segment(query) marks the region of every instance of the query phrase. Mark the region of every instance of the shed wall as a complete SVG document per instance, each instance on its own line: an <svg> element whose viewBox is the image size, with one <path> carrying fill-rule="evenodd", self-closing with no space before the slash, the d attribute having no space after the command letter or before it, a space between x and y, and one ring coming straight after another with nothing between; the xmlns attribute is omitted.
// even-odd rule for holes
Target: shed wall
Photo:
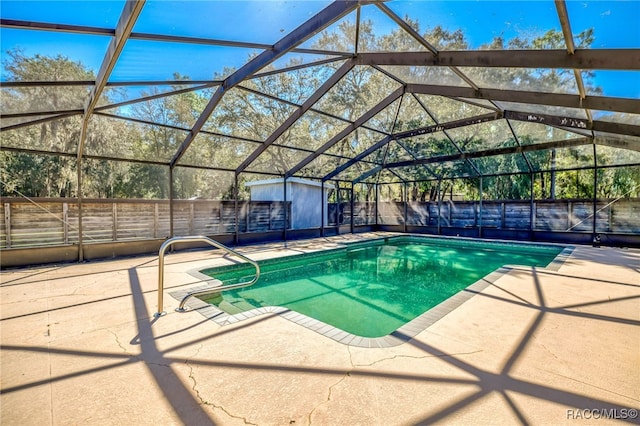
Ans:
<svg viewBox="0 0 640 426"><path fill-rule="evenodd" d="M322 208L322 202L325 206L324 213L324 225L327 226L328 222L327 206L328 194L328 189L325 188L323 197L321 187L306 184L298 182L287 182L287 201L291 202L291 229L299 229L318 228L321 226ZM284 201L284 185L281 183L266 183L264 184L255 184L250 187L252 201Z"/></svg>

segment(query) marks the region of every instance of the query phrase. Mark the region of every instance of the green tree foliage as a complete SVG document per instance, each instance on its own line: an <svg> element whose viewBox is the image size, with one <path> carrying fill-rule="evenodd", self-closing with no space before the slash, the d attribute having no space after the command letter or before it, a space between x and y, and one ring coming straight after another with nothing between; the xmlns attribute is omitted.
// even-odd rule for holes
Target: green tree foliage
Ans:
<svg viewBox="0 0 640 426"><path fill-rule="evenodd" d="M69 157L53 156L43 157L26 153L15 153L4 151L1 153L2 167L3 194L7 194L18 191L34 196L73 196L76 191L76 184L72 178L75 174L75 159ZM80 108L88 93L88 88L79 86L40 86L34 87L3 89L3 109L9 113L18 112L44 113L38 119L51 115L51 111L62 111ZM79 117L75 116L46 122L36 125L3 132L1 136L3 146L33 150L69 153L75 152L79 135ZM95 76L80 64L61 56L49 57L38 55L28 57L20 50L8 51L3 63L8 81L81 80L92 80Z"/></svg>
<svg viewBox="0 0 640 426"><path fill-rule="evenodd" d="M597 169L598 197L639 196L640 174L637 167L624 166L640 162L637 151L597 146L598 154L594 160L592 146L442 162L379 171L369 176L358 189L358 199L373 200L374 184L409 180L408 197L413 200L437 200L437 193L479 200L479 173L493 175L483 177L483 199L525 199L531 196L530 166L535 173L533 188L535 198L583 198L593 196L594 172L587 169L595 163L620 167ZM217 87L162 96L163 92L187 88L189 77L176 74L173 79L186 84L144 90L134 96L154 98L104 112L139 119L135 122L96 114L90 118L85 155L135 161L84 159L82 164L84 197L169 198L169 171L167 167ZM234 170L337 70L342 61L252 78L225 92L223 98L172 173L175 198L233 198ZM356 66L287 130L240 175L240 183L266 177L252 172L284 174L404 83L463 85L460 76L446 67ZM3 195L22 193L31 196L76 196L76 163L81 117L77 115L2 132L2 169ZM510 146L529 145L555 139L556 129L537 130L528 123L514 131L502 120L390 142L364 160L385 163L442 156ZM329 150L328 154L352 158L381 140L385 135L481 115L493 111L478 104L436 96L405 94ZM357 44L355 24L343 20L334 31L324 31L315 41L313 48L343 52L427 51L425 47L400 28L379 35L370 20L359 23ZM466 68L462 72L481 86L544 92L576 93L573 70ZM82 109L91 87L72 85L27 87L3 89L3 111L42 112L42 118L56 111ZM8 52L3 62L7 81L69 80L95 80L93 71L62 56L26 56L19 50ZM541 34L522 36L509 40L498 37L480 49L564 49L563 33L553 30ZM468 50L469 44L461 30L451 31L442 27L422 28L419 22L407 19L408 24L438 50ZM323 177L347 160L323 155L301 170L305 176ZM338 178L354 180L373 169L374 163L360 163L344 171ZM130 89L107 89L100 104L109 104L132 97ZM589 48L595 37L590 28L574 36L577 48ZM590 94L599 94L590 72L580 72ZM386 187L383 197L401 200L400 184ZM304 58L293 58L281 67L297 67L304 64ZM17 119L3 120L3 126L20 123ZM69 155L42 155L42 151ZM276 71L275 64L261 71ZM234 71L228 69L214 79Z"/></svg>

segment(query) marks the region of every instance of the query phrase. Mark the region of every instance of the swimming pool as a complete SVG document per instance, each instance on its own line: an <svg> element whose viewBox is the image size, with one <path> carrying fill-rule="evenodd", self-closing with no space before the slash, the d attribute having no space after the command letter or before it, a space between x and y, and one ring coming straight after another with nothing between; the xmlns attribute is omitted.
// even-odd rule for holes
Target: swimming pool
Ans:
<svg viewBox="0 0 640 426"><path fill-rule="evenodd" d="M261 279L253 286L210 295L201 299L231 316L246 317L248 312L263 311L265 307L279 307L298 314L303 318L314 318L318 327L329 331L332 327L349 335L367 338L377 338L389 335L411 323L409 334L415 334L416 323L424 322L425 314L471 285L482 285L481 279L507 264L546 267L565 249L558 246L492 242L426 237L399 236L362 243L350 244L343 248L324 252L299 255L259 262L261 267ZM253 269L242 264L204 270L205 274L230 284L245 280L253 273Z"/></svg>

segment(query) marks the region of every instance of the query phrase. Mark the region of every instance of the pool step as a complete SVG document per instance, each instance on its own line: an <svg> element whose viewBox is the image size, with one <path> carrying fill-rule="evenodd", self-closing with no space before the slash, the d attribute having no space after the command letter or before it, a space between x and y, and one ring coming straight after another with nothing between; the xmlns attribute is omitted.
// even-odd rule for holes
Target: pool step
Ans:
<svg viewBox="0 0 640 426"><path fill-rule="evenodd" d="M257 307L253 305L244 300L234 300L230 301L224 300L217 305L222 310L231 315L233 315L250 310Z"/></svg>

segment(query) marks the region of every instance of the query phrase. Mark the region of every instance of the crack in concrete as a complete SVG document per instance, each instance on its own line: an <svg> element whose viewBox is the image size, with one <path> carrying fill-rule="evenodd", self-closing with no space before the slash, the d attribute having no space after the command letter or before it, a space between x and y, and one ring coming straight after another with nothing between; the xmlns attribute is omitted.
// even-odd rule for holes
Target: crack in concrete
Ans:
<svg viewBox="0 0 640 426"><path fill-rule="evenodd" d="M577 379L574 377L567 376L556 372L545 369L541 369L541 370L553 375L582 384L587 386L596 388L606 392L610 393L626 398L636 401L640 402L637 398L614 391L610 389L604 388L600 386Z"/></svg>
<svg viewBox="0 0 640 426"><path fill-rule="evenodd" d="M330 402L333 390L337 386L345 380L346 378L351 376L352 369L347 371L346 371L344 375L336 382L330 386L329 385L327 398L315 407L307 416L308 426L311 426L312 422L312 417L316 410L321 406L326 403ZM347 347L351 364L353 367L353 363L351 360L351 352L348 346Z"/></svg>
<svg viewBox="0 0 640 426"><path fill-rule="evenodd" d="M312 422L312 417L314 413L319 407L328 402L330 402L332 394L333 388L337 386L342 382L348 377L350 377L351 373L351 371L347 371L338 381L329 387L327 399L319 404L309 413L308 418L308 425L311 426Z"/></svg>
<svg viewBox="0 0 640 426"><path fill-rule="evenodd" d="M538 342L538 344L554 358L559 361L562 361L559 357L554 354L547 346L542 343Z"/></svg>
<svg viewBox="0 0 640 426"><path fill-rule="evenodd" d="M221 405L217 405L211 402L207 401L201 396L200 392L197 388L197 382L195 377L193 374L193 367L188 361L196 356L197 356L203 345L200 345L197 349L195 353L191 356L185 359L185 364L189 369L189 379L193 382L192 390L194 394L200 405L205 405L213 407L214 409L218 409L225 413L229 417L241 420L246 424L256 426L258 425L249 421L245 417L234 415L222 406Z"/></svg>
<svg viewBox="0 0 640 426"><path fill-rule="evenodd" d="M382 362L397 359L417 359L438 358L442 358L453 357L461 355L468 355L483 352L482 350L474 350L476 351L454 353L438 355L428 355L420 356L402 355L400 354L385 358L379 359L368 364L352 364L354 368L361 367L369 367Z"/></svg>
<svg viewBox="0 0 640 426"><path fill-rule="evenodd" d="M467 355L482 352L482 350L477 350L469 352L463 352L447 354L437 355L411 356L409 355L395 355L391 357L388 357L377 360L369 364L355 364L352 357L351 347L347 346L347 351L349 355L349 361L353 369L348 370L339 380L329 387L327 399L316 406L308 415L308 426L311 426L312 422L312 416L318 408L331 400L333 389L354 373L358 367L368 367L385 361L397 359L417 359L436 358L453 357L461 355Z"/></svg>
<svg viewBox="0 0 640 426"><path fill-rule="evenodd" d="M125 354L129 355L131 359L133 359L137 361L142 361L141 354L136 355L128 351L128 350L121 342L119 339L118 335L113 331L110 329L106 328L104 329L100 329L106 331L112 334L113 335L118 346L122 349ZM154 363L147 362L147 364L152 364ZM157 365L163 365L161 364L154 364Z"/></svg>
<svg viewBox="0 0 640 426"><path fill-rule="evenodd" d="M358 365L354 364L352 357L352 353L350 349L350 346L347 346L347 350L349 355L349 360L352 367L352 368L356 368L357 366Z"/></svg>
<svg viewBox="0 0 640 426"><path fill-rule="evenodd" d="M123 351L124 352L128 354L129 353L127 349L127 348L124 347L120 341L118 335L113 331L107 328L105 330L113 335L117 344Z"/></svg>

